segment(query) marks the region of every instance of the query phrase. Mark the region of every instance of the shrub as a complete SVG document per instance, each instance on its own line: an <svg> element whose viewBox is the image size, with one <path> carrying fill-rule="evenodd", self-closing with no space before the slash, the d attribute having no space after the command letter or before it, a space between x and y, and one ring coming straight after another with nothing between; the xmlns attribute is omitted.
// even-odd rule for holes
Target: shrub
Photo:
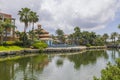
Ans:
<svg viewBox="0 0 120 80"><path fill-rule="evenodd" d="M90 47L92 45L90 44L86 44L86 47Z"/></svg>
<svg viewBox="0 0 120 80"><path fill-rule="evenodd" d="M23 46L23 42L21 41L15 41L15 45L18 46Z"/></svg>
<svg viewBox="0 0 120 80"><path fill-rule="evenodd" d="M38 41L40 42L34 42L36 43L32 44L33 48L39 49L43 49L48 47L48 45L46 43L42 42Z"/></svg>
<svg viewBox="0 0 120 80"><path fill-rule="evenodd" d="M6 46L11 46L15 45L15 41L7 41L2 44Z"/></svg>
<svg viewBox="0 0 120 80"><path fill-rule="evenodd" d="M116 61L116 63L117 64L113 65L110 63L108 63L107 67L101 71L101 77L100 78L94 77L94 80L120 80L120 59L119 57Z"/></svg>

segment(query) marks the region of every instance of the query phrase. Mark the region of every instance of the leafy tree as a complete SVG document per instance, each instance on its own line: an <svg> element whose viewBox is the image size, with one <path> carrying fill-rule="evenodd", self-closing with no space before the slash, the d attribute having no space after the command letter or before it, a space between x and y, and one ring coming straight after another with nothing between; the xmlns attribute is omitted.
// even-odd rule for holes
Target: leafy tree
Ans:
<svg viewBox="0 0 120 80"><path fill-rule="evenodd" d="M95 42L96 38L97 38L95 33L93 32L84 31L80 34L82 34L82 41L84 41L80 43L84 45L88 44L95 45Z"/></svg>
<svg viewBox="0 0 120 80"><path fill-rule="evenodd" d="M68 36L69 44L74 44L74 36L75 35L71 34Z"/></svg>
<svg viewBox="0 0 120 80"><path fill-rule="evenodd" d="M3 40L4 29L2 25L3 23L4 22L0 21L0 43L2 46Z"/></svg>
<svg viewBox="0 0 120 80"><path fill-rule="evenodd" d="M63 44L65 40L65 39L63 30L59 29L57 29L56 32L58 38Z"/></svg>
<svg viewBox="0 0 120 80"><path fill-rule="evenodd" d="M30 11L32 11L28 8L22 8L18 13L19 17L20 16L19 20L20 18L20 21L24 23L25 27L24 26L24 31L26 34L26 30L28 26L28 24L30 21Z"/></svg>
<svg viewBox="0 0 120 80"><path fill-rule="evenodd" d="M24 23L25 27L24 28L23 39L24 47L26 44L25 42L26 38L25 40L26 36L26 30L28 26L28 22L29 23L31 19L30 18L30 14L31 10L28 8L21 8L23 9L19 10L18 15L20 16L19 20L20 18L20 21Z"/></svg>
<svg viewBox="0 0 120 80"><path fill-rule="evenodd" d="M76 45L77 45L81 44L79 43L81 32L79 27L75 27L74 30L74 34L73 32L74 37L75 41L74 39Z"/></svg>
<svg viewBox="0 0 120 80"><path fill-rule="evenodd" d="M104 68L101 72L101 78L98 78L94 77L94 80L120 80L120 58L116 60L116 63L117 64L113 65L109 63L108 64L108 65L105 70Z"/></svg>
<svg viewBox="0 0 120 80"><path fill-rule="evenodd" d="M105 42L106 44L107 42L108 37L109 39L109 35L106 33L103 34L103 38Z"/></svg>
<svg viewBox="0 0 120 80"><path fill-rule="evenodd" d="M118 33L117 32L113 32L111 35L111 37L114 41L114 44L115 46L116 38L118 35Z"/></svg>
<svg viewBox="0 0 120 80"><path fill-rule="evenodd" d="M32 38L32 42L34 38L34 23L38 22L39 19L37 18L39 17L36 12L31 11L30 14L30 23L32 23L32 35L33 33Z"/></svg>
<svg viewBox="0 0 120 80"><path fill-rule="evenodd" d="M6 19L5 22L4 21L2 25L5 31L5 41L7 41L8 31L9 29L14 28L15 28L15 26L11 24L11 20L10 19Z"/></svg>

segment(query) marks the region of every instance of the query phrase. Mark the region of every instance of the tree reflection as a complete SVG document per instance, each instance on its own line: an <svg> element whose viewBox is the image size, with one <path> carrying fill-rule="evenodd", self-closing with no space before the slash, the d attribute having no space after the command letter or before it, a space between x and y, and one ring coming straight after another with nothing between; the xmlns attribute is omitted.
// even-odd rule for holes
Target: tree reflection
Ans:
<svg viewBox="0 0 120 80"><path fill-rule="evenodd" d="M62 59L58 59L56 62L56 63L58 67L63 65L63 60Z"/></svg>
<svg viewBox="0 0 120 80"><path fill-rule="evenodd" d="M22 58L17 60L9 61L5 61L0 63L0 79L3 80L17 80L17 79L19 75L19 72L21 76L19 78L22 80L37 80L38 76L35 74L38 72L42 72L42 71L46 65L48 65L49 62L48 57L47 55L41 55L37 56L31 57Z"/></svg>
<svg viewBox="0 0 120 80"><path fill-rule="evenodd" d="M73 62L74 62L74 67L77 69L79 69L81 65L87 65L91 63L92 64L94 64L96 61L98 57L104 57L106 60L108 57L107 52L103 50L99 51L88 51L81 54L79 54L71 55L67 56L70 61Z"/></svg>

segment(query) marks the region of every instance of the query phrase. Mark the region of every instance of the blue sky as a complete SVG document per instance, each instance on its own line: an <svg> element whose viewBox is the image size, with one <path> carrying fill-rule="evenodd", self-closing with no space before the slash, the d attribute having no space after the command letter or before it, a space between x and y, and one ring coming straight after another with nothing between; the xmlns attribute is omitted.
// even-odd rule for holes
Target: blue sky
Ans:
<svg viewBox="0 0 120 80"><path fill-rule="evenodd" d="M59 28L60 29L61 29L67 34L68 34L72 33L75 26L79 26L81 28L82 32L83 30L88 31L93 31L99 34L107 33L111 34L113 32L120 32L120 31L117 27L120 22L120 0L74 0L76 1L70 0L6 0L0 0L0 12L2 12L10 14L15 18L16 18L16 25L18 30L23 31L24 25L24 24L19 21L18 11L22 9L21 8L27 7L36 12L39 16L39 22L36 23L35 27L37 27L37 24L41 24L43 28L47 30L51 34L55 34L55 30ZM31 28L31 25L29 25L30 26L27 30L28 32Z"/></svg>
<svg viewBox="0 0 120 80"><path fill-rule="evenodd" d="M115 16L114 20L111 21L107 23L106 27L102 29L98 30L95 30L96 33L101 34L108 33L109 35L113 32L118 32L120 35L120 28L119 30L118 26L120 23L120 12L118 11L115 15Z"/></svg>

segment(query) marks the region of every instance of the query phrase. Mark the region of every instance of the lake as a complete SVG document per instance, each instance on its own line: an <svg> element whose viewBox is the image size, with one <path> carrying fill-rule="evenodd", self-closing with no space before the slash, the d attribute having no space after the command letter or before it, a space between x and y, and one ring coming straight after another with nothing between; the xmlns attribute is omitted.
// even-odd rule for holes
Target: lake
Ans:
<svg viewBox="0 0 120 80"><path fill-rule="evenodd" d="M100 77L101 73L100 75L101 70L105 68L107 63L110 62L113 64L115 64L115 59L120 57L120 51L118 50L98 50L96 51L87 51L82 53L76 52L78 53L72 53L74 54L67 53L60 55L51 54L47 55L40 54L36 56L32 56L19 59L15 60L7 61L0 62L0 80L93 80L93 76L95 76Z"/></svg>

